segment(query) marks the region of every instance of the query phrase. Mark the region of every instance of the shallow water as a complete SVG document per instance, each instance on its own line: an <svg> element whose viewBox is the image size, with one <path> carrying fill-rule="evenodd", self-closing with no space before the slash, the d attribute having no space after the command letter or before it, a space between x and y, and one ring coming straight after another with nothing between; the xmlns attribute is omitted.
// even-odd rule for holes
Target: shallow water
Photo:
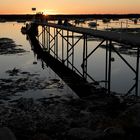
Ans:
<svg viewBox="0 0 140 140"><path fill-rule="evenodd" d="M42 67L42 62L35 57L33 52L31 49L30 43L26 40L26 36L21 34L20 30L23 25L24 24L14 22L10 22L8 23L0 23L0 38L4 38L3 37L12 39L18 47L24 49L26 52L14 54L10 54L0 55L0 79L4 79L13 80L10 84L15 90L10 89L11 95L7 95L9 101L10 100L17 99L21 97L38 99L39 98L45 98L57 96L61 97L66 98L69 96L77 97L76 96L72 90L63 82L61 78L56 75L51 69L44 64L44 70ZM20 70L20 72L15 75L9 76L11 75L5 71L9 71L13 72L15 70L13 69ZM26 85L27 84L31 85L29 86L24 90L22 91L16 89L19 87L25 87ZM1 84L1 89L0 93L3 94L5 89L3 89L7 83L5 81L3 87ZM27 82L28 83L21 82L17 82L18 80L21 81L22 78L28 78ZM39 85L44 87L40 88L42 89L36 88ZM44 82L48 83L45 85L40 85L46 83ZM37 86L34 85L36 82ZM17 83L17 85L16 86L16 81Z"/></svg>
<svg viewBox="0 0 140 140"><path fill-rule="evenodd" d="M6 72L8 70L13 70L14 68L19 69L23 72L28 72L31 74L37 74L36 78L38 78L34 80L38 80L38 83L41 83L42 81L43 80L47 82L52 82L52 79L57 79L58 81L51 84L45 88L43 89L30 89L26 90L23 92L17 92L17 93L13 95L12 99L16 99L21 97L25 97L29 98L32 97L36 99L39 98L44 98L48 97L57 96L56 95L65 97L69 96L76 97L74 92L68 87L66 83L62 82L64 81L48 67L39 60L38 61L36 57L31 49L31 45L30 44L28 40L27 42L26 36L21 34L20 30L23 25L22 23L10 22L6 22L8 23L0 23L0 38L6 37L9 38L13 39L13 41L18 45L22 45L18 47L25 49L27 51L25 52L20 54L14 54L0 55L0 79L5 78L11 78ZM114 53L112 53L112 57L116 60L112 63L112 73L111 86L111 90L116 92L123 93L127 92L132 85L133 87L135 75L133 73L118 56ZM99 81L104 80L105 74L105 51L103 48L99 48L88 60L88 72L95 80ZM82 71L81 65L82 63L82 56L83 42L82 40L76 45L75 50L75 57L74 64L81 73ZM126 60L130 62L131 65L135 67L136 59L136 57L128 55L122 54ZM88 44L88 52L90 52L101 42L99 41L89 41ZM101 23L103 22L99 21L100 28L103 29L108 26L108 25ZM61 57L61 48L59 48L59 54ZM61 84L64 86L61 88L59 88L59 84ZM16 78L18 79L20 77L13 76L12 78ZM81 25L87 27L87 23ZM59 41L59 46L61 46L61 41ZM19 76L23 77L26 75L21 75ZM32 79L31 75L28 79ZM118 23L112 23L116 25ZM44 68L43 70L42 66L43 64ZM140 81L139 83L139 89L140 87ZM104 83L100 85L104 86ZM110 26L115 26L113 25L109 25ZM59 40L61 39L59 36ZM89 82L93 82L91 81L89 80Z"/></svg>

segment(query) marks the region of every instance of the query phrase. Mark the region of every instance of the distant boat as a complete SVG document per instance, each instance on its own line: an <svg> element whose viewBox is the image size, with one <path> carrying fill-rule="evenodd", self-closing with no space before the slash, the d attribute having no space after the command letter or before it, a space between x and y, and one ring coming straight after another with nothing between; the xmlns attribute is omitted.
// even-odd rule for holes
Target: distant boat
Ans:
<svg viewBox="0 0 140 140"><path fill-rule="evenodd" d="M95 22L90 22L87 24L91 27L95 27L100 25Z"/></svg>
<svg viewBox="0 0 140 140"><path fill-rule="evenodd" d="M103 17L103 21L102 19L103 23L109 23L110 21L110 19L104 18Z"/></svg>
<svg viewBox="0 0 140 140"><path fill-rule="evenodd" d="M1 24L2 23L7 21L4 19L0 19Z"/></svg>
<svg viewBox="0 0 140 140"><path fill-rule="evenodd" d="M119 18L114 18L111 20L115 21L119 21Z"/></svg>
<svg viewBox="0 0 140 140"><path fill-rule="evenodd" d="M75 24L85 23L85 19L76 19L75 22Z"/></svg>
<svg viewBox="0 0 140 140"><path fill-rule="evenodd" d="M27 21L25 20L17 20L18 23L25 23Z"/></svg>

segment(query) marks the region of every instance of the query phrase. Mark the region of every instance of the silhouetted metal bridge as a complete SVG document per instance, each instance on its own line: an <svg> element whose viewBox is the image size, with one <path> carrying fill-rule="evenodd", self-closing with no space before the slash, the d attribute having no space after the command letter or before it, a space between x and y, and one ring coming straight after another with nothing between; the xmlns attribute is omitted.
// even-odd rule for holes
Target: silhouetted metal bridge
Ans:
<svg viewBox="0 0 140 140"><path fill-rule="evenodd" d="M108 93L111 93L111 70L112 56L112 52L115 52L128 67L132 70L135 75L135 82L133 86L127 91L126 95L130 94L133 90L135 90L135 94L138 95L139 73L139 68L140 46L140 36L136 35L137 34L120 33L108 31L95 30L87 28L73 26L61 24L49 23L46 21L37 21L33 23L32 23L29 30L29 36L35 37L34 30L38 28L39 25L42 29L41 30L36 37L40 43L40 44L45 51L68 68L75 72L81 77L85 80L87 80L87 78L91 79L93 82L97 84L96 80L91 77L87 72L88 59L92 56L101 45L105 44L105 68L103 72L105 71L105 79L103 80ZM131 49L134 49L136 52L136 64L134 68L121 54L118 50L114 47L113 42L124 44L131 46ZM75 48L78 43L81 39L83 42L82 60L82 64L80 64L82 69L81 73L74 65L74 58L75 58L74 54ZM90 52L88 52L88 38L91 37L98 38L100 39L100 43ZM59 51L61 51L61 55L60 56ZM34 41L33 39L30 41ZM78 37L77 35L78 32Z"/></svg>

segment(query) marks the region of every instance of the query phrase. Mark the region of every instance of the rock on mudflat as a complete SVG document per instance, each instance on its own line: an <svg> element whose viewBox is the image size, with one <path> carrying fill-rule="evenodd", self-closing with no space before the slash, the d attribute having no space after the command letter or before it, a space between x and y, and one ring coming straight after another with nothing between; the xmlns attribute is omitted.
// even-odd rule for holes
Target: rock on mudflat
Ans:
<svg viewBox="0 0 140 140"><path fill-rule="evenodd" d="M38 133L40 134L36 134L33 138L32 140L52 140L47 134L43 133Z"/></svg>
<svg viewBox="0 0 140 140"><path fill-rule="evenodd" d="M129 126L133 127L131 126L139 127L140 129L140 103L136 103L138 104L133 105L126 110L126 111L122 113L121 117L122 117L125 124L124 125Z"/></svg>
<svg viewBox="0 0 140 140"><path fill-rule="evenodd" d="M120 117L120 123L126 132L126 134L127 138L135 140L139 140L140 138L140 103L135 103L137 104L133 105L127 109L126 110L126 111L121 114Z"/></svg>
<svg viewBox="0 0 140 140"><path fill-rule="evenodd" d="M94 131L87 128L81 127L83 128L73 128L69 130L68 135L68 140L99 140L103 139L104 135L103 132L96 130L98 131Z"/></svg>
<svg viewBox="0 0 140 140"><path fill-rule="evenodd" d="M103 131L99 129L93 131L93 130L87 128L81 127L83 128L73 128L69 130L68 135L68 140L124 140L125 136L125 133L123 129L122 128L112 127L108 128Z"/></svg>
<svg viewBox="0 0 140 140"><path fill-rule="evenodd" d="M4 128L0 128L0 140L16 140L16 139L13 133L9 128L5 127Z"/></svg>
<svg viewBox="0 0 140 140"><path fill-rule="evenodd" d="M116 127L110 127L104 130L104 139L111 140L125 140L125 132L122 128Z"/></svg>

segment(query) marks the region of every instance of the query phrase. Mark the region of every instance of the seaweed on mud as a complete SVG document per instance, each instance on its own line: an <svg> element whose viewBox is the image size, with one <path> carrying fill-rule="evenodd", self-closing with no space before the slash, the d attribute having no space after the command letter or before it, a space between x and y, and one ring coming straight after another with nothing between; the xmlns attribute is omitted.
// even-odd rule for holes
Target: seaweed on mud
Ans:
<svg viewBox="0 0 140 140"><path fill-rule="evenodd" d="M23 49L19 47L21 47L21 45L16 45L14 41L12 39L8 38L0 38L0 55L16 54L27 52Z"/></svg>
<svg viewBox="0 0 140 140"><path fill-rule="evenodd" d="M15 68L11 69L13 70L7 70L6 73L7 73L9 77L7 78L0 79L0 98L3 100L8 99L6 98L14 95L19 92L24 92L30 90L36 90L51 89L58 88L62 89L63 87L63 83L58 79L51 79L47 81L46 79L39 77L39 74L33 74L29 72L23 71L19 69Z"/></svg>
<svg viewBox="0 0 140 140"><path fill-rule="evenodd" d="M20 71L19 69L13 68L13 70L8 70L5 72L9 74L9 76L17 76Z"/></svg>

